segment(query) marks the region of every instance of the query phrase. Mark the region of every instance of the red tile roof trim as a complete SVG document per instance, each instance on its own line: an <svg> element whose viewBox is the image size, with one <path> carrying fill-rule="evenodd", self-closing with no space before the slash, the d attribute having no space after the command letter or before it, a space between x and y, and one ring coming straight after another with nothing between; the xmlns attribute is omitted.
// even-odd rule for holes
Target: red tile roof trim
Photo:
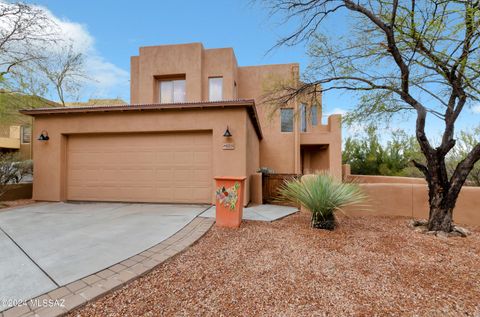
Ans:
<svg viewBox="0 0 480 317"><path fill-rule="evenodd" d="M215 101L199 102L171 103L172 104L137 104L115 105L88 106L76 107L60 107L46 108L24 109L20 110L19 112L26 115L35 116L40 116L60 114L74 114L100 112L124 112L133 111L178 110L187 109L185 110L200 109L229 108L242 107L246 108L249 116L252 122L260 141L263 137L254 100L252 99L240 99L238 100Z"/></svg>

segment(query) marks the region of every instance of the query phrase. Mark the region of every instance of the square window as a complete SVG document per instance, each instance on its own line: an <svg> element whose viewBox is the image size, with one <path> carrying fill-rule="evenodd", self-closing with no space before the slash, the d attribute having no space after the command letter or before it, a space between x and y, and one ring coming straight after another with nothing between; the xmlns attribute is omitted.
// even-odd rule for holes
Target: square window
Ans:
<svg viewBox="0 0 480 317"><path fill-rule="evenodd" d="M186 96L185 79L179 80L164 80L160 81L159 85L160 85L159 89L160 95L160 103L178 103L186 101Z"/></svg>
<svg viewBox="0 0 480 317"><path fill-rule="evenodd" d="M221 77L211 77L213 78L209 78L209 100L212 101L218 101L223 100L223 78Z"/></svg>
<svg viewBox="0 0 480 317"><path fill-rule="evenodd" d="M185 84L186 86L185 80L174 80L173 83L173 101L176 102L185 102L186 100L186 93Z"/></svg>
<svg viewBox="0 0 480 317"><path fill-rule="evenodd" d="M294 113L293 108L282 108L281 111L281 132L293 132L294 118Z"/></svg>

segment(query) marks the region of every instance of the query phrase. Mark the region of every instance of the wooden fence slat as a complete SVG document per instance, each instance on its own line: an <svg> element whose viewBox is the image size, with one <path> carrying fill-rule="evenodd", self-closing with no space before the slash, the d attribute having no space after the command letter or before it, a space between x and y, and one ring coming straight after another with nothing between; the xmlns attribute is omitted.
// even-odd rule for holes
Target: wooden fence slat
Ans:
<svg viewBox="0 0 480 317"><path fill-rule="evenodd" d="M293 178L297 178L303 176L300 174L262 174L262 197L263 203L279 203L275 200L279 197L278 192L279 187L283 184L285 180L288 180Z"/></svg>

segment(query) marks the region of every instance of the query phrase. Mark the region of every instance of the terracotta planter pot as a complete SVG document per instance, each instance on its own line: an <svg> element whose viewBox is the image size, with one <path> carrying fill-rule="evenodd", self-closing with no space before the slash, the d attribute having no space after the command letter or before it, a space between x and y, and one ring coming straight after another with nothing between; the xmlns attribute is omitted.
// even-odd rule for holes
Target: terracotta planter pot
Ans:
<svg viewBox="0 0 480 317"><path fill-rule="evenodd" d="M237 177L223 176L221 177L215 177L216 183L216 225L222 227L238 228L241 224L243 213L244 187L246 177Z"/></svg>

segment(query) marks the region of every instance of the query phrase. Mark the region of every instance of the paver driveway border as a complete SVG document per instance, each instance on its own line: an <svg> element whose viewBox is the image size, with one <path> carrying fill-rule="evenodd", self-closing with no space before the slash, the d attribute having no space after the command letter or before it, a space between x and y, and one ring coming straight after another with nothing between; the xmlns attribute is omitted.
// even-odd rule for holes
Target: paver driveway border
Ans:
<svg viewBox="0 0 480 317"><path fill-rule="evenodd" d="M144 275L163 262L184 250L198 240L210 229L214 222L214 219L208 218L196 217L187 225L170 237L158 244L138 254L105 269L73 282L27 301L24 305L14 307L0 313L0 317L40 317L49 316L54 317L63 315L75 308L82 306L109 292L121 287L130 281Z"/></svg>

